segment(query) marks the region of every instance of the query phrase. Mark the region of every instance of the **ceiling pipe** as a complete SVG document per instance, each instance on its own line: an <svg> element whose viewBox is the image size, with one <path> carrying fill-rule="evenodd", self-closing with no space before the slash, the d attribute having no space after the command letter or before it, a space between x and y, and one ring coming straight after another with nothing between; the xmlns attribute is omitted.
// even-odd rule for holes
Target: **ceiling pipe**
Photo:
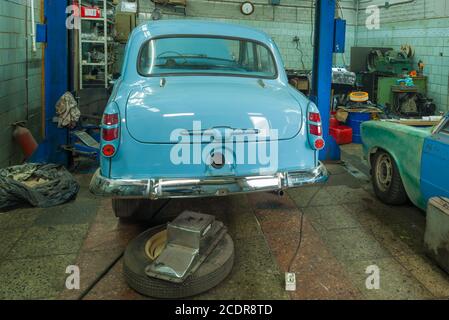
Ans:
<svg viewBox="0 0 449 320"><path fill-rule="evenodd" d="M386 9L393 7L401 5L410 4L416 2L416 0L408 0L404 1L392 3L389 3L387 0L384 4L380 5L375 5L379 8L388 8ZM371 2L371 0L367 1L360 1L357 3L362 4L367 4ZM357 10L359 10L358 8Z"/></svg>
<svg viewBox="0 0 449 320"><path fill-rule="evenodd" d="M32 51L35 52L37 51L36 44L36 34L35 27L36 29L35 20L35 13L34 0L30 0L31 19L31 29L32 47Z"/></svg>

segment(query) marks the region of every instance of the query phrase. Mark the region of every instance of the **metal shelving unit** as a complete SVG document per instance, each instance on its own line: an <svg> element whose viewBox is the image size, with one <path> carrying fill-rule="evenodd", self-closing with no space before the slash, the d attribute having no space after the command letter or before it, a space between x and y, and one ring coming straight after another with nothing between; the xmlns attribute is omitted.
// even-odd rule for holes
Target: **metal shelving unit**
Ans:
<svg viewBox="0 0 449 320"><path fill-rule="evenodd" d="M90 8L94 6L98 7L100 11L100 17L81 17L81 26L79 30L79 85L80 89L86 88L99 87L109 88L112 72L112 67L114 63L113 54L114 40L111 33L115 23L114 16L115 4L107 0L79 0L80 7ZM98 76L104 74L103 78ZM96 30L96 33L91 31ZM99 34L102 30L102 35Z"/></svg>

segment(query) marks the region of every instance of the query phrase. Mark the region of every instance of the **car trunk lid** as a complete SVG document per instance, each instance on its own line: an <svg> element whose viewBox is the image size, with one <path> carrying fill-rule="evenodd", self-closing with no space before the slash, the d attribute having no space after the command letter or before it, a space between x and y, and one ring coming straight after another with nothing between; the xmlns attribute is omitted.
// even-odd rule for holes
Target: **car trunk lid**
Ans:
<svg viewBox="0 0 449 320"><path fill-rule="evenodd" d="M128 100L126 110L126 126L131 136L138 141L145 143L178 143L176 132L187 132L192 135L212 129L222 129L241 130L254 137L260 137L272 139L289 139L297 135L302 125L302 112L298 102L292 97L286 88L279 84L271 85L261 80L251 79L236 79L232 81L226 80L221 82L209 77L175 77L164 79L151 79L158 85L151 85L131 91ZM277 130L276 135L271 129Z"/></svg>

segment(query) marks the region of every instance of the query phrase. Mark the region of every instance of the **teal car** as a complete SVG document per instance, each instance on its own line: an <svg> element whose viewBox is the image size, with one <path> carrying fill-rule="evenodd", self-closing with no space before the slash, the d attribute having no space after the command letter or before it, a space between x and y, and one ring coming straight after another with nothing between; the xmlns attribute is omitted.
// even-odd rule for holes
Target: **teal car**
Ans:
<svg viewBox="0 0 449 320"><path fill-rule="evenodd" d="M430 128L420 128L390 122L378 121L370 121L362 124L362 135L364 154L371 167L373 188L378 198L387 204L398 205L406 203L408 199L419 208L425 210L431 197L440 196L449 197L449 112L436 127Z"/></svg>

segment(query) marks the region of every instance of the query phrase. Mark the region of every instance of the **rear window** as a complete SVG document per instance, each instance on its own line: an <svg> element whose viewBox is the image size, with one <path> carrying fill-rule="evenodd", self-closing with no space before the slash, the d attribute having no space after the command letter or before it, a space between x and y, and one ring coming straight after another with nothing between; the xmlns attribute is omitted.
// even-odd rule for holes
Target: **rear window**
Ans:
<svg viewBox="0 0 449 320"><path fill-rule="evenodd" d="M262 78L277 78L277 71L273 55L270 49L264 44L246 39L225 38L189 36L190 37L181 37L159 38L151 40L145 43L141 49L138 64L139 73L144 76L183 75L181 74L222 75L231 75Z"/></svg>

